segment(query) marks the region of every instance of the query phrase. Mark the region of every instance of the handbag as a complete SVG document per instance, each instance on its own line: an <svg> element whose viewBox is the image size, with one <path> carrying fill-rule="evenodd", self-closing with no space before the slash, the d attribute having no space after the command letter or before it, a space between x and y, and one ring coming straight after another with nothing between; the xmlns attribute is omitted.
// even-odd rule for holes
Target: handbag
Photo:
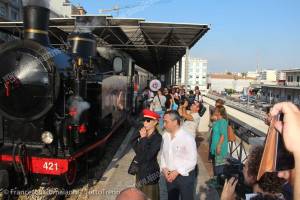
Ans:
<svg viewBox="0 0 300 200"><path fill-rule="evenodd" d="M128 174L135 175L137 174L139 168L138 167L138 162L136 158L136 156L135 156L132 161L128 169Z"/></svg>
<svg viewBox="0 0 300 200"><path fill-rule="evenodd" d="M159 95L157 95L159 101L163 112L166 112L166 107L164 106L162 106Z"/></svg>
<svg viewBox="0 0 300 200"><path fill-rule="evenodd" d="M199 112L200 117L201 117L205 114L206 110L206 108L202 103L201 106L201 110Z"/></svg>
<svg viewBox="0 0 300 200"><path fill-rule="evenodd" d="M236 134L235 136L234 131L231 125L228 125L227 131L228 133L228 141L230 142L234 142L236 139Z"/></svg>

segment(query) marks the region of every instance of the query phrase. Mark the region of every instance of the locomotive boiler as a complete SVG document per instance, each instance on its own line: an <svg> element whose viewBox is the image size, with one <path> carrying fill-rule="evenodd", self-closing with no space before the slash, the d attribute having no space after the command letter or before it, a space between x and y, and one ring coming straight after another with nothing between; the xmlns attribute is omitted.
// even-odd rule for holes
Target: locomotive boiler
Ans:
<svg viewBox="0 0 300 200"><path fill-rule="evenodd" d="M112 55L111 60L100 57L96 50L97 42L93 34L76 32L69 35L68 40L69 47L67 51L60 50L51 46L48 35L49 9L40 6L28 5L24 7L24 39L7 42L2 45L0 51L0 182L0 188L8 188L16 185L27 186L32 185L43 177L63 177L68 185L72 185L75 181L80 161L87 154L103 144L123 121L130 106L130 93L131 83L130 72L133 65L132 59L124 54Z"/></svg>

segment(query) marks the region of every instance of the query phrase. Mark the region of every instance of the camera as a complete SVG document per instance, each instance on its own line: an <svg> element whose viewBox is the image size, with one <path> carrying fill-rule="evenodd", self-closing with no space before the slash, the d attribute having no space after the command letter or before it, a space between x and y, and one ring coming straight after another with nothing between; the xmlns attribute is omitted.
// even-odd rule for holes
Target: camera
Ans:
<svg viewBox="0 0 300 200"><path fill-rule="evenodd" d="M217 180L217 181L221 188L224 184L226 179L228 180L233 177L237 179L238 182L237 183L235 190L236 193L239 197L244 198L246 193L250 193L252 192L252 188L244 184L243 168L244 166L242 162L237 159L230 157L231 158L226 158L227 162L225 165L222 173L218 175Z"/></svg>
<svg viewBox="0 0 300 200"><path fill-rule="evenodd" d="M189 100L188 99L184 97L185 98L180 98L179 103L180 105L184 105L185 102Z"/></svg>

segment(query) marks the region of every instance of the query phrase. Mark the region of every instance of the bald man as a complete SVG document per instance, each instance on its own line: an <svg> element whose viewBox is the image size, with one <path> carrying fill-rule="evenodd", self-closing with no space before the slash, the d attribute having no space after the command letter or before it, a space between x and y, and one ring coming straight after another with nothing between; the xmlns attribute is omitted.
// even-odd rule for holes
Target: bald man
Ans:
<svg viewBox="0 0 300 200"><path fill-rule="evenodd" d="M116 200L147 200L147 198L145 194L141 191L136 188L132 188L134 187L130 188L127 188L121 191L119 195L116 198Z"/></svg>

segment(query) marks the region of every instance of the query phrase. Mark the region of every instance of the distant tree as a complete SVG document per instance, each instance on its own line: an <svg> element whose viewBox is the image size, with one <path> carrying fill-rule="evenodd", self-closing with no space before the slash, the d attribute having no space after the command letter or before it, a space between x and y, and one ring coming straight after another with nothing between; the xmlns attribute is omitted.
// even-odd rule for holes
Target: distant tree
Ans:
<svg viewBox="0 0 300 200"><path fill-rule="evenodd" d="M226 72L227 75L232 75L232 73L230 72Z"/></svg>
<svg viewBox="0 0 300 200"><path fill-rule="evenodd" d="M225 87L225 92L229 95L235 94L237 92L233 89L226 89Z"/></svg>
<svg viewBox="0 0 300 200"><path fill-rule="evenodd" d="M247 75L247 73L245 72L243 72L241 73L242 77L246 77Z"/></svg>

